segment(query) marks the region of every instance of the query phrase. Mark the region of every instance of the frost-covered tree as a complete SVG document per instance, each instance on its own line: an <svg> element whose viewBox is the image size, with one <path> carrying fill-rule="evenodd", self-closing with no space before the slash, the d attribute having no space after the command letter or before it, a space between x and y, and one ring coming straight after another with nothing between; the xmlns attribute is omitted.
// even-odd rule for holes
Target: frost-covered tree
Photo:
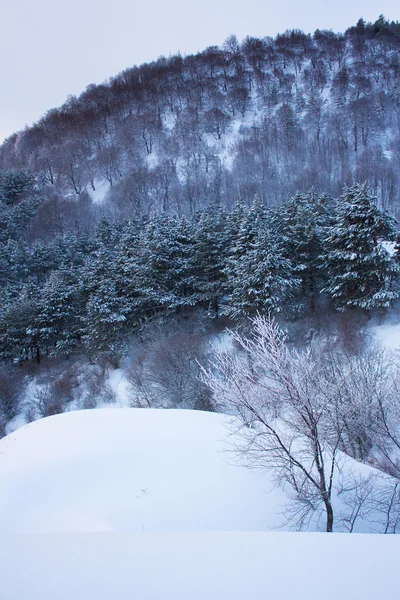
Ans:
<svg viewBox="0 0 400 600"><path fill-rule="evenodd" d="M366 430L367 418L363 421L359 409L368 405L372 395L365 401L362 393L356 393L354 403L346 392L366 390L367 383L374 383L374 390L379 391L379 398L375 400L375 409L379 414L379 405L386 383L381 387L375 376L380 367L371 369L366 380L364 367L355 371L355 364L343 364L332 372L311 348L301 351L290 349L286 342L285 333L270 319L259 316L252 321L254 327L250 338L235 332L231 334L236 346L244 352L233 353L216 348L211 370L203 372L203 379L211 390L216 401L222 404L235 417L229 425L240 441L231 449L245 466L259 470L268 470L278 485L285 488L290 500L283 513L286 523L297 529L307 526L316 515L323 517L325 531L330 532L337 528L352 531L358 516L373 519L376 529L386 533L398 530L400 517L399 480L377 473L364 474L343 468L347 459L340 450L348 437ZM382 430L383 436L393 435L398 419L393 422L394 428ZM382 428L383 418L390 415L389 409L380 419L378 426ZM357 428L349 433L349 425ZM390 450L397 444L391 443Z"/></svg>
<svg viewBox="0 0 400 600"><path fill-rule="evenodd" d="M350 188L346 188L338 202L334 224L327 229L324 245L324 251L321 257L321 266L326 271L328 279L324 290L331 298L336 309L341 310L352 307L356 307L368 310L390 306L394 299L398 297L398 292L394 285L394 280L400 271L399 267L382 245L382 241L396 239L395 222L390 216L378 209L375 198L369 195L365 184L355 184Z"/></svg>

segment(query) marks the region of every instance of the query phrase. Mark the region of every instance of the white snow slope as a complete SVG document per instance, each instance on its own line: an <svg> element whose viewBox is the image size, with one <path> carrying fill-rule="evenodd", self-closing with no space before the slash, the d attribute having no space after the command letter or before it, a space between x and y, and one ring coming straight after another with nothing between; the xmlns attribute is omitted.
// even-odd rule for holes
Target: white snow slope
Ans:
<svg viewBox="0 0 400 600"><path fill-rule="evenodd" d="M23 427L0 441L0 479L4 493L0 495L0 533L26 533L163 531L266 530L268 526L278 525L282 519L276 512L284 501L283 492L273 488L270 480L234 463L234 457L225 451L228 445L224 440L230 434L225 425L230 417L196 411L149 409L109 408L65 413L37 421Z"/></svg>
<svg viewBox="0 0 400 600"><path fill-rule="evenodd" d="M229 445L226 416L192 411L132 409L97 409L63 414L29 424L0 441L0 600L121 600L134 598L157 600L237 600L267 598L285 600L296 598L333 600L339 598L398 598L397 566L400 547L400 536L293 533L267 532L268 527L280 524L284 493L273 488L269 477L235 465L231 454L225 452Z"/></svg>

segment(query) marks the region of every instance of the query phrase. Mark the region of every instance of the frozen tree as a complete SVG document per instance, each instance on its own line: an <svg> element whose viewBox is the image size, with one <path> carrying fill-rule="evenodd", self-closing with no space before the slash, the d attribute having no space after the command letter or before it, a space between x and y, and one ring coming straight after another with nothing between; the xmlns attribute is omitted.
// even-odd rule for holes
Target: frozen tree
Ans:
<svg viewBox="0 0 400 600"><path fill-rule="evenodd" d="M326 531L333 532L334 508L332 501L333 483L337 466L340 435L335 435L326 441L326 431L329 426L330 416L326 407L334 400L339 382L333 386L327 384L320 376L318 361L313 358L310 351L300 352L290 351L285 344L285 335L272 320L258 316L253 320L254 336L250 339L233 332L233 339L246 352L247 360L240 356L217 351L213 362L214 370L204 376L217 401L222 403L237 416L235 427L242 441L237 450L246 464L252 468L270 469L280 485L289 486L293 493L292 518L295 527L302 527L308 522L315 510L323 506L326 519Z"/></svg>
<svg viewBox="0 0 400 600"><path fill-rule="evenodd" d="M333 531L335 519L335 497L340 492L352 508L351 515L341 513L339 521L343 523L343 518L356 519L357 515L352 512L357 503L361 502L368 486L362 477L357 481L348 470L346 475L353 480L347 492L341 467L346 459L340 451L346 424L363 418L355 413L363 408L360 397L352 404L349 400L345 406L343 388L347 387L347 391L361 381L362 375L350 381L349 376L352 369L336 370L334 378L327 370L322 360L309 349L300 352L289 348L285 341L285 334L271 319L258 316L252 321L254 328L252 336L247 338L236 332L232 333L233 341L244 352L235 354L217 350L212 361L212 370L203 372L204 380L210 388L215 400L236 416L231 426L241 441L233 448L242 463L252 468L270 470L277 483L288 491L292 501L286 512L287 522L299 529L308 524L316 511L322 511L325 516L325 528L327 532ZM374 511L380 514L378 519L381 523L392 493L397 491L395 479L388 482L386 493L380 485L382 507L378 506L378 496L374 496Z"/></svg>

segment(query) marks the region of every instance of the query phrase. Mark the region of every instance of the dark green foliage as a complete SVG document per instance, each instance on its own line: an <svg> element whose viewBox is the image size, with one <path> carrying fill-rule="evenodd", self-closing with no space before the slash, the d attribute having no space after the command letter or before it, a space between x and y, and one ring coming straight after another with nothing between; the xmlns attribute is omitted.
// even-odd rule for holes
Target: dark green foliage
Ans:
<svg viewBox="0 0 400 600"><path fill-rule="evenodd" d="M350 188L346 188L343 196L339 199L334 224L327 229L324 244L324 252L321 258L321 266L327 272L328 280L324 290L332 299L334 306L339 310L354 307L370 310L391 305L398 296L398 289L392 284L400 271L399 267L382 245L383 241L396 239L395 221L377 208L375 198L369 195L365 185L356 184Z"/></svg>
<svg viewBox="0 0 400 600"><path fill-rule="evenodd" d="M277 238L276 234L264 225L258 229L255 238L250 242L246 251L237 260L231 281L232 291L226 311L232 317L257 313L269 315L275 312L280 312L293 294L299 283L295 276L291 261L284 256L283 249Z"/></svg>
<svg viewBox="0 0 400 600"><path fill-rule="evenodd" d="M8 240L0 257L0 358L39 359L43 355L69 356L71 352L84 351L91 355L121 356L129 336L140 331L146 321L177 315L184 318L196 309L207 319L216 319L222 314L235 318L259 312L265 314L284 312L286 316L294 317L305 308L314 312L319 305L322 291L329 296L337 310L353 307L370 310L388 306L398 296L396 279L400 268L381 243L396 237L393 220L377 208L374 198L368 195L365 186L356 184L335 203L313 192L296 196L279 208L268 211L258 197L249 208L239 201L230 215L217 206L198 213L192 220L165 214L146 219L134 218L125 223L114 224L104 219L100 222L96 235L92 238L71 233L29 246L24 240Z"/></svg>
<svg viewBox="0 0 400 600"><path fill-rule="evenodd" d="M0 171L0 201L9 206L11 206L16 204L29 194L32 195L34 190L35 178L33 174L26 170L11 170L7 171Z"/></svg>
<svg viewBox="0 0 400 600"><path fill-rule="evenodd" d="M191 301L192 305L200 305L205 307L212 318L218 318L220 298L225 287L225 270L229 246L229 235L227 225L227 214L218 206L209 208L201 213L195 228L194 244L190 260L193 276L193 292Z"/></svg>
<svg viewBox="0 0 400 600"><path fill-rule="evenodd" d="M291 261L294 276L298 281L296 297L299 305L303 305L304 309L314 312L324 280L324 270L319 268L325 230L332 222L332 203L324 196L319 196L312 190L309 194L298 194L273 213L273 227L276 231L283 247L285 257Z"/></svg>

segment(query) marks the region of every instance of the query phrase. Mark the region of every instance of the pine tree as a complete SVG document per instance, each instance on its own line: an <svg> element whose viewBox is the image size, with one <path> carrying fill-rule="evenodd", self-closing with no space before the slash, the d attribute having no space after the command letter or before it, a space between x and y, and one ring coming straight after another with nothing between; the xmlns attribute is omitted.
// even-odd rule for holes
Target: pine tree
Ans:
<svg viewBox="0 0 400 600"><path fill-rule="evenodd" d="M0 358L7 358L34 359L40 362L43 347L40 332L37 326L37 318L39 310L39 289L33 283L29 282L14 289L10 288L3 293L1 298L4 303L0 312Z"/></svg>
<svg viewBox="0 0 400 600"><path fill-rule="evenodd" d="M247 208L241 201L237 203L233 212L228 221L228 250L225 262L224 275L225 273L225 293L230 297L234 292L234 287L236 283L242 276L241 271L244 258L251 250L259 232L260 228L265 226L267 218L267 212L259 197L256 196L253 201L251 207ZM223 310L227 314L231 314L231 308L228 304Z"/></svg>
<svg viewBox="0 0 400 600"><path fill-rule="evenodd" d="M231 316L236 317L257 312L264 315L280 312L293 294L300 281L295 276L290 260L284 256L283 249L275 234L268 229L264 223L259 229L247 252L238 258L232 281L233 290L229 299L229 305L226 312Z"/></svg>
<svg viewBox="0 0 400 600"><path fill-rule="evenodd" d="M319 198L313 190L306 194L298 194L276 210L273 215L272 226L278 235L284 250L284 254L291 261L294 275L299 280L298 295L297 293L298 308L303 307L314 312L318 296L323 285L323 272L319 267L319 258L322 252L322 247L325 228L331 224L330 210L331 206L329 199L323 196Z"/></svg>
<svg viewBox="0 0 400 600"><path fill-rule="evenodd" d="M50 354L57 355L63 354L67 356L76 347L82 336L82 321L85 303L83 281L76 270L63 267L51 273L41 291L36 324L42 344L48 350Z"/></svg>
<svg viewBox="0 0 400 600"><path fill-rule="evenodd" d="M152 219L148 225L142 242L141 263L141 275L140 290L146 300L146 312L154 313L175 308L179 303L175 288L179 274L179 261L180 245L176 233L177 220L174 218L164 214Z"/></svg>
<svg viewBox="0 0 400 600"><path fill-rule="evenodd" d="M394 299L398 297L398 292L393 283L400 270L399 267L382 245L382 241L396 239L395 221L376 207L376 199L368 194L365 184L355 184L350 188L346 188L338 203L335 224L327 229L327 233L324 243L324 252L321 257L322 267L327 273L328 281L323 291L329 294L336 309L343 311L347 308L356 307L368 310L390 306Z"/></svg>
<svg viewBox="0 0 400 600"><path fill-rule="evenodd" d="M226 280L225 269L229 246L229 239L226 215L219 206L217 207L209 207L198 216L193 251L191 259L193 276L193 285L192 304L206 307L210 315L214 318L218 318L220 310L220 300L224 293Z"/></svg>
<svg viewBox="0 0 400 600"><path fill-rule="evenodd" d="M121 283L116 266L118 253L115 244L115 230L107 225L105 229L106 235L98 237L98 247L91 255L84 270L84 288L88 298L84 320L83 342L87 351L90 355L97 355L103 353L114 356L118 353L122 339L127 329L127 318L130 312L129 302Z"/></svg>

